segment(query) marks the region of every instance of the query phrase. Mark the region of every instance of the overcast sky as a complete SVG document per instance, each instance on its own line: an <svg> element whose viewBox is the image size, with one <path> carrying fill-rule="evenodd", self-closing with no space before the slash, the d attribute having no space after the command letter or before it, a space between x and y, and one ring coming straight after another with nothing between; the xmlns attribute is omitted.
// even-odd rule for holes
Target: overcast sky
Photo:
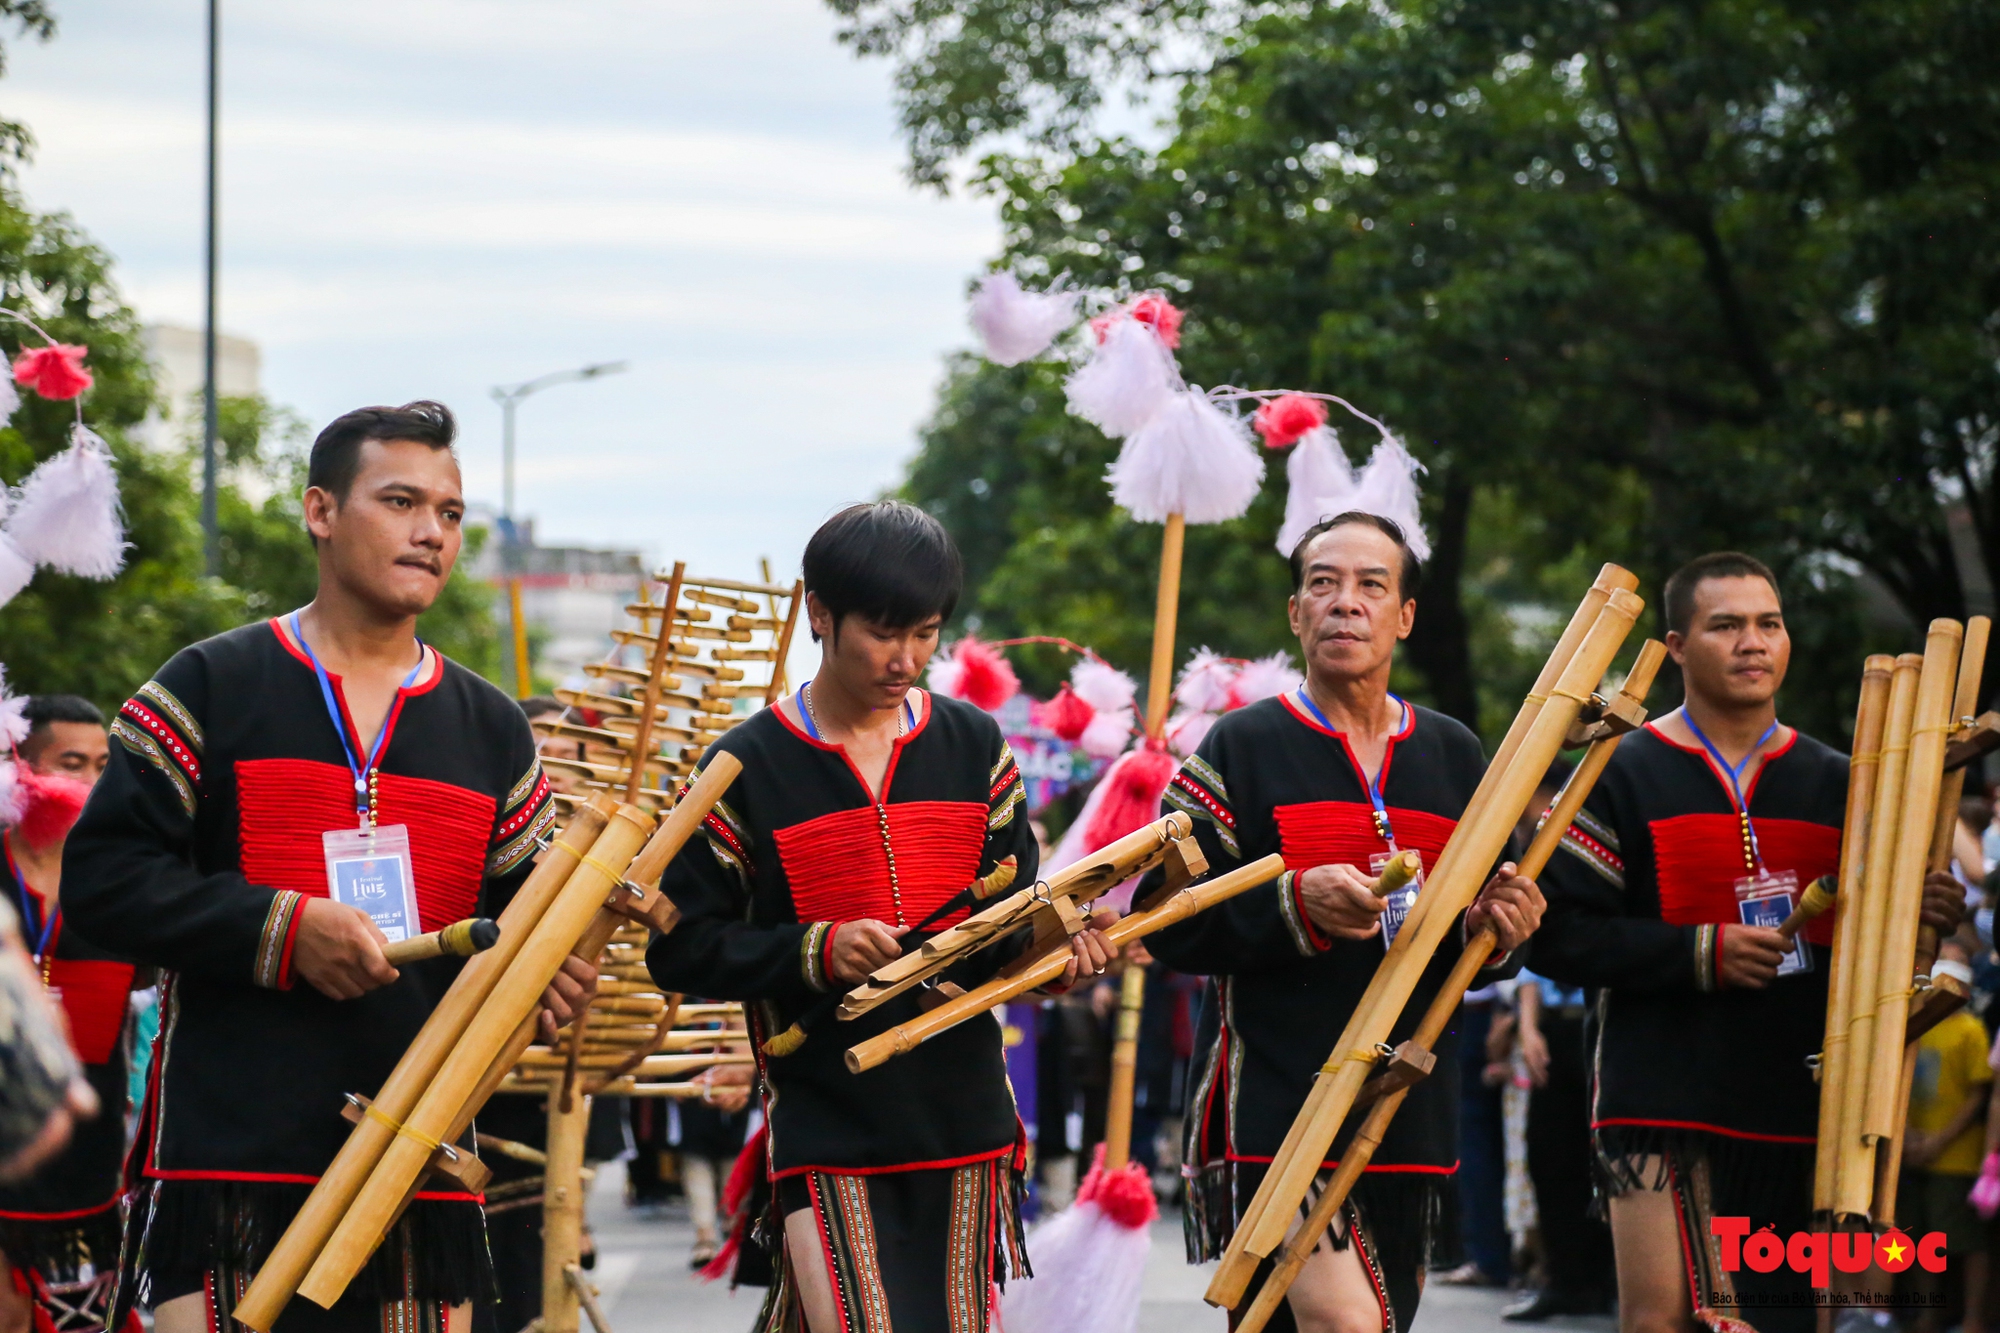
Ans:
<svg viewBox="0 0 2000 1333"><path fill-rule="evenodd" d="M221 327L261 345L266 393L317 426L351 406L436 396L460 412L469 497L499 502L499 413L488 387L592 361L629 359L629 374L547 391L521 408L518 491L544 542L641 545L655 559L688 558L698 573L752 577L759 554L789 572L810 529L831 510L896 482L950 349L970 343L962 312L967 281L999 245L992 205L919 193L905 183L886 67L840 48L821 0L598 0L561 6L499 0L224 0ZM66 211L114 256L121 289L145 320L200 325L204 6L189 0L56 0L61 31L44 47L11 39L0 112L29 124L40 146L21 180L31 207Z"/></svg>

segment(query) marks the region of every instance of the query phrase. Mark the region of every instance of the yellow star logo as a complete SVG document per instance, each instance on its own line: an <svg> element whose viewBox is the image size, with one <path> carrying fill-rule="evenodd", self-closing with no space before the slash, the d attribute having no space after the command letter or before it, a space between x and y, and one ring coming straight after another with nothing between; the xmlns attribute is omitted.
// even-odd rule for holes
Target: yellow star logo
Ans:
<svg viewBox="0 0 2000 1333"><path fill-rule="evenodd" d="M1899 1239L1891 1239L1883 1249L1890 1264L1898 1264L1902 1262L1906 1248Z"/></svg>

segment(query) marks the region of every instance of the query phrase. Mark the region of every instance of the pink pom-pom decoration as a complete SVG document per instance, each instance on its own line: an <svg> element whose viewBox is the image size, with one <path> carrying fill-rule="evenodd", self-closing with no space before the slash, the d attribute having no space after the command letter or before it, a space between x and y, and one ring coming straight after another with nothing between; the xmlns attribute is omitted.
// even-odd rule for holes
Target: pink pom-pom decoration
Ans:
<svg viewBox="0 0 2000 1333"><path fill-rule="evenodd" d="M1165 346L1170 349L1177 349L1180 344L1180 331L1184 315L1163 296L1156 293L1149 293L1139 297L1126 308L1133 319L1152 328Z"/></svg>
<svg viewBox="0 0 2000 1333"><path fill-rule="evenodd" d="M93 376L82 365L88 350L85 346L56 344L22 351L13 364L13 377L17 383L31 388L43 397L54 400L74 399L93 385Z"/></svg>
<svg viewBox="0 0 2000 1333"><path fill-rule="evenodd" d="M1182 672L1174 693L1175 699L1187 709L1206 712L1218 712L1227 707L1233 683L1238 672L1238 666L1204 646L1196 652Z"/></svg>
<svg viewBox="0 0 2000 1333"><path fill-rule="evenodd" d="M1325 424L1328 415L1325 403L1303 394L1287 393L1262 403L1253 416L1252 424L1266 446L1274 449L1289 446L1314 429Z"/></svg>
<svg viewBox="0 0 2000 1333"><path fill-rule="evenodd" d="M17 766L16 780L19 796L19 815L15 830L31 848L48 847L65 837L79 817L90 791L89 784L68 775L40 773L22 763Z"/></svg>
<svg viewBox="0 0 2000 1333"><path fill-rule="evenodd" d="M1304 679L1301 673L1293 667L1287 654L1281 651L1269 656L1243 664L1232 681L1229 701L1225 707L1231 709L1283 694L1301 685Z"/></svg>
<svg viewBox="0 0 2000 1333"><path fill-rule="evenodd" d="M1218 714L1212 712L1187 710L1170 717L1165 729L1165 738L1170 749L1174 754L1184 759L1195 753L1217 720Z"/></svg>
<svg viewBox="0 0 2000 1333"><path fill-rule="evenodd" d="M1051 732L1066 743L1075 744L1098 716L1096 710L1084 700L1065 682L1052 699L1045 703L1037 703L1032 710L1034 724Z"/></svg>
<svg viewBox="0 0 2000 1333"><path fill-rule="evenodd" d="M1982 1218L1991 1220L2000 1209L2000 1153L1990 1153L1985 1159L1980 1174L1971 1188L1968 1198Z"/></svg>
<svg viewBox="0 0 2000 1333"><path fill-rule="evenodd" d="M929 669L929 680L933 689L986 711L996 711L1019 691L1019 680L1011 666L997 649L968 636L954 645L948 655L940 655Z"/></svg>
<svg viewBox="0 0 2000 1333"><path fill-rule="evenodd" d="M1083 658L1072 667L1070 680L1076 694L1100 715L1131 709L1136 696L1137 684L1133 677L1099 660Z"/></svg>

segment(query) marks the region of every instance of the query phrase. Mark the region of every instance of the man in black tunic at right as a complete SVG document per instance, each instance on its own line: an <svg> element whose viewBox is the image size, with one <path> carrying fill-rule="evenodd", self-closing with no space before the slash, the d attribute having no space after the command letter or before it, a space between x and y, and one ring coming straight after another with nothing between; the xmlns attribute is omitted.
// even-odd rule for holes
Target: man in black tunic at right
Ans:
<svg viewBox="0 0 2000 1333"><path fill-rule="evenodd" d="M1790 645L1775 577L1755 558L1727 552L1701 556L1672 575L1665 587L1666 644L1684 679L1684 704L1624 739L1544 873L1550 910L1532 945L1533 970L1564 983L1597 988L1590 1040L1592 1135L1615 1244L1621 1333L1811 1329L1815 1319L1809 1274L1722 1270L1710 1219L1747 1216L1751 1231L1774 1224L1780 1237L1808 1229L1819 1094L1806 1061L1823 1043L1832 913L1806 926L1795 949L1761 920L1782 919L1815 877L1837 872L1847 787L1847 757L1777 720L1775 699L1788 667ZM1923 919L1949 935L1962 915L1962 891L1948 874L1926 879Z"/></svg>
<svg viewBox="0 0 2000 1333"><path fill-rule="evenodd" d="M1279 851L1288 869L1278 880L1147 938L1155 958L1180 972L1208 976L1190 1073L1184 1170L1189 1177L1185 1222L1191 1263L1221 1254L1382 959L1409 902L1385 903L1373 893L1379 864L1397 851L1416 850L1428 872L1483 777L1485 761L1475 734L1450 717L1405 702L1388 690L1395 646L1414 626L1419 565L1393 520L1351 511L1310 529L1292 553L1295 592L1288 611L1308 672L1303 687L1225 714L1171 782L1164 804L1194 817L1196 839L1216 874ZM1436 1047L1436 1072L1413 1088L1328 1236L1305 1264L1267 1328L1288 1333L1409 1333L1427 1264L1436 1265L1456 1238L1456 1221L1447 1208L1458 1159L1456 1037L1449 1031ZM1479 984L1509 974L1508 955L1533 932L1544 906L1537 887L1505 863L1436 951L1390 1039L1409 1038L1471 934L1492 927L1499 945ZM1323 1189L1347 1142L1337 1138L1316 1184ZM1243 1301L1246 1309L1271 1267L1267 1260Z"/></svg>

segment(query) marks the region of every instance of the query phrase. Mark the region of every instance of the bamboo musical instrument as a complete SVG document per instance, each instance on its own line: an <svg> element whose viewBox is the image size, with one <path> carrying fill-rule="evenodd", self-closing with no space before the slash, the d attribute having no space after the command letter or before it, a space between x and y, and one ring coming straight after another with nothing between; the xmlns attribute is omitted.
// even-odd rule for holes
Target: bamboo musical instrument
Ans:
<svg viewBox="0 0 2000 1333"><path fill-rule="evenodd" d="M1983 669L1991 631L1991 618L1975 615L1966 620L1952 705L1953 728L1973 727L1983 680ZM1938 799L1938 808L1927 869L1936 872L1949 871L1952 859L1954 835L1959 821L1958 809L1964 793L1965 771L1962 766L1946 770ZM1919 925L1916 949L1916 974L1927 978L1937 953L1938 940L1934 926Z"/></svg>
<svg viewBox="0 0 2000 1333"><path fill-rule="evenodd" d="M1822 1083L1822 1098L1835 1095L1840 1101L1835 1144L1833 1212L1837 1215L1867 1215L1873 1192L1874 1156L1872 1141L1863 1142L1869 1067L1873 1059L1875 1007L1882 962L1888 882L1895 851L1897 817L1901 811L1920 657L1905 654L1893 663L1868 824L1858 896L1841 910L1851 914L1856 937L1848 989L1846 1052L1839 1084Z"/></svg>
<svg viewBox="0 0 2000 1333"><path fill-rule="evenodd" d="M847 1068L855 1074L871 1069L972 1017L1058 978L1073 955L1065 948L1048 952L1012 975L998 977L907 1022L850 1047L844 1058ZM1180 887L1155 906L1129 914L1103 932L1108 943L1117 948L1277 878L1285 869L1282 856L1273 854L1207 881Z"/></svg>
<svg viewBox="0 0 2000 1333"><path fill-rule="evenodd" d="M398 967L443 956L470 957L491 948L498 940L501 927L491 918L468 918L438 930L383 946L383 955L391 966Z"/></svg>
<svg viewBox="0 0 2000 1333"><path fill-rule="evenodd" d="M1447 929L1478 893L1518 819L1643 608L1643 600L1622 588L1611 591L1542 702L1532 692L1522 709L1530 718L1508 734L1513 749L1489 769L1433 870L1428 883L1348 1023L1236 1231L1204 1299L1228 1309L1238 1305L1261 1260L1278 1249L1372 1066L1376 1047L1385 1041Z"/></svg>
<svg viewBox="0 0 2000 1333"><path fill-rule="evenodd" d="M1104 1144L1104 1169L1112 1172L1123 1168L1129 1160L1134 1109L1137 1050L1146 979L1146 968L1128 960L1121 982L1119 1007L1113 1045Z"/></svg>
<svg viewBox="0 0 2000 1333"><path fill-rule="evenodd" d="M374 1098L380 1118L368 1117L356 1126L264 1262L233 1317L262 1333L268 1333L338 1220L367 1180L394 1135L393 1125L404 1120L520 950L533 926L565 885L574 859L588 851L616 808L608 797L598 796L578 811L554 844L567 854L545 854L498 919L500 937L494 947L469 960Z"/></svg>
<svg viewBox="0 0 2000 1333"><path fill-rule="evenodd" d="M1823 876L1807 886L1793 910L1779 926L1778 932L1788 946L1792 944L1798 932L1834 905L1834 879L1830 876Z"/></svg>
<svg viewBox="0 0 2000 1333"><path fill-rule="evenodd" d="M1048 879L1016 891L924 942L918 949L879 968L843 998L837 1012L841 1020L853 1020L1032 922L1037 932L1029 952L1038 953L1059 935L1066 939L1083 929L1088 914L1082 909L1115 886L1174 857L1173 888L1204 872L1207 865L1192 837L1192 819L1176 811L1063 868Z"/></svg>
<svg viewBox="0 0 2000 1333"><path fill-rule="evenodd" d="M1383 1088L1348 1145L1332 1179L1277 1260L1248 1310L1236 1324L1233 1333L1261 1333L1367 1167L1414 1080ZM1539 878L1626 733L1616 731L1592 743L1543 817L1531 846L1518 864L1517 873L1528 879ZM1481 931L1469 941L1407 1044L1428 1057L1497 942L1491 931ZM1644 702L1667 652L1659 640L1645 642L1620 691L1621 697L1636 706L1636 716L1644 717Z"/></svg>

